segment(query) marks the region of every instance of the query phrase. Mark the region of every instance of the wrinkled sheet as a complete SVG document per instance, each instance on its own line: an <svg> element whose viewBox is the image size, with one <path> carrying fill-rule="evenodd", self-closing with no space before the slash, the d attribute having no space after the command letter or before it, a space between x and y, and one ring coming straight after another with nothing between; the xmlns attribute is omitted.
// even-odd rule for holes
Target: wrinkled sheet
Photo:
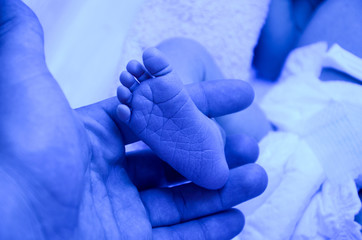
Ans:
<svg viewBox="0 0 362 240"><path fill-rule="evenodd" d="M261 141L261 153L258 163L265 168L269 176L269 185L264 193L257 198L241 205L240 209L246 213L246 226L238 239L268 239L272 240L295 239L362 239L360 231L361 226L353 219L361 208L361 204L356 187L355 180L362 172L362 126L361 122L362 114L362 89L361 85L346 82L334 81L323 82L318 79L327 53L327 44L322 42L295 50L289 57L280 81L264 98L261 105L270 120L279 128L277 132L272 132Z"/></svg>

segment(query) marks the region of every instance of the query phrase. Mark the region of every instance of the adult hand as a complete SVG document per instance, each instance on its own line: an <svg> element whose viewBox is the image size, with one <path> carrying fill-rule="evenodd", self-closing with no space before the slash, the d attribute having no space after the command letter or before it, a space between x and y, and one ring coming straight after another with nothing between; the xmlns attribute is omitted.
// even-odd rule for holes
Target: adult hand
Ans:
<svg viewBox="0 0 362 240"><path fill-rule="evenodd" d="M175 239L217 239L230 238L239 232L243 225L243 216L239 211L228 208L261 194L266 185L266 174L258 165L248 164L231 171L229 180L223 189L216 191L205 190L194 185L192 183L172 188L156 188L138 186L142 191L137 189L130 179L138 179L137 173L128 172L123 166L125 162L125 144L136 140L129 130L113 121L115 106L119 103L113 98L75 111L71 109L61 90L47 69L44 56L42 29L35 15L19 0L0 0L0 101L0 147L1 162L0 167L0 211L2 218L0 225L0 239ZM189 87L190 94L199 108L211 117L238 110L250 104L252 94L250 88L242 82L236 81L231 86L224 81L214 84L196 85ZM238 87L246 93L244 97L234 98L226 94L229 87ZM242 153L248 157L255 155L256 145L249 140L250 148ZM147 165L140 164L145 158L138 158L133 164L139 164L141 170L147 173ZM241 103L237 105L228 103L229 100ZM218 100L212 100L214 95L218 95ZM153 176L152 179L163 177Z"/></svg>

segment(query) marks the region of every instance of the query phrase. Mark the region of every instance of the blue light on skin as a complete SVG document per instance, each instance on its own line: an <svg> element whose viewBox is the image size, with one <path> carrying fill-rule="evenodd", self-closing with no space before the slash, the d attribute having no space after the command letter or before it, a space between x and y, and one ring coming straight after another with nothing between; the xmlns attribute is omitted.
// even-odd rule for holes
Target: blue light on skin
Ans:
<svg viewBox="0 0 362 240"><path fill-rule="evenodd" d="M98 103L75 110L71 109L59 86L48 70L44 57L42 31L35 15L19 0L0 0L0 63L2 67L0 74L0 118L0 154L1 158L0 175L1 192L0 207L2 218L0 226L0 239L169 239L176 234L183 238L230 239L241 231L244 223L243 214L230 207L259 195L265 189L267 181L265 170L254 164L248 164L232 169L228 181L224 187L217 191L206 190L193 184L188 184L169 189L160 189L155 186L143 191L137 189L129 178L138 176L122 167L125 162L124 145L136 140L129 129L115 121L115 109L119 103L116 98L110 98ZM240 81L227 85L224 80L212 84L190 86L190 96L198 108L213 117L213 113L220 115L232 112L229 105L224 105L229 99L210 105L205 105L205 100L220 98L220 91L230 92L236 85L242 88L246 85ZM250 86L243 91L250 92ZM152 176L158 178L163 176Z"/></svg>

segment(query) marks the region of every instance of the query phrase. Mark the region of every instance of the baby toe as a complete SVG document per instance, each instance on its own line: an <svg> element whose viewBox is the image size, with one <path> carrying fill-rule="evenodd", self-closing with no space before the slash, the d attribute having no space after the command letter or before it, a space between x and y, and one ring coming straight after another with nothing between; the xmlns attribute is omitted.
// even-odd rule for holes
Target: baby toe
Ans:
<svg viewBox="0 0 362 240"><path fill-rule="evenodd" d="M151 78L150 74L147 71L141 63L135 60L131 60L127 65L126 70L131 74L140 82Z"/></svg>
<svg viewBox="0 0 362 240"><path fill-rule="evenodd" d="M123 104L121 104L117 106L117 110L116 111L118 119L125 123L129 122L131 114L130 108L127 106Z"/></svg>
<svg viewBox="0 0 362 240"><path fill-rule="evenodd" d="M122 85L117 88L117 96L120 102L123 104L129 105L130 101L131 103L132 94L129 89Z"/></svg>
<svg viewBox="0 0 362 240"><path fill-rule="evenodd" d="M124 86L130 90L132 92L136 89L139 84L136 79L135 79L133 75L132 75L128 72L127 71L123 71L120 76L120 81L122 84Z"/></svg>

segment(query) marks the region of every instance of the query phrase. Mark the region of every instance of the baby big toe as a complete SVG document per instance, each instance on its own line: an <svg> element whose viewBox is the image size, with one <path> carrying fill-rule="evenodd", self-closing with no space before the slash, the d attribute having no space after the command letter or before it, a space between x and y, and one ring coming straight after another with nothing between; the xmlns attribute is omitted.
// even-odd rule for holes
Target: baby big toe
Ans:
<svg viewBox="0 0 362 240"><path fill-rule="evenodd" d="M156 77L164 76L172 71L172 69L163 53L157 49L155 48L150 48L146 50L145 50L143 54L143 61L145 66L149 73Z"/></svg>

